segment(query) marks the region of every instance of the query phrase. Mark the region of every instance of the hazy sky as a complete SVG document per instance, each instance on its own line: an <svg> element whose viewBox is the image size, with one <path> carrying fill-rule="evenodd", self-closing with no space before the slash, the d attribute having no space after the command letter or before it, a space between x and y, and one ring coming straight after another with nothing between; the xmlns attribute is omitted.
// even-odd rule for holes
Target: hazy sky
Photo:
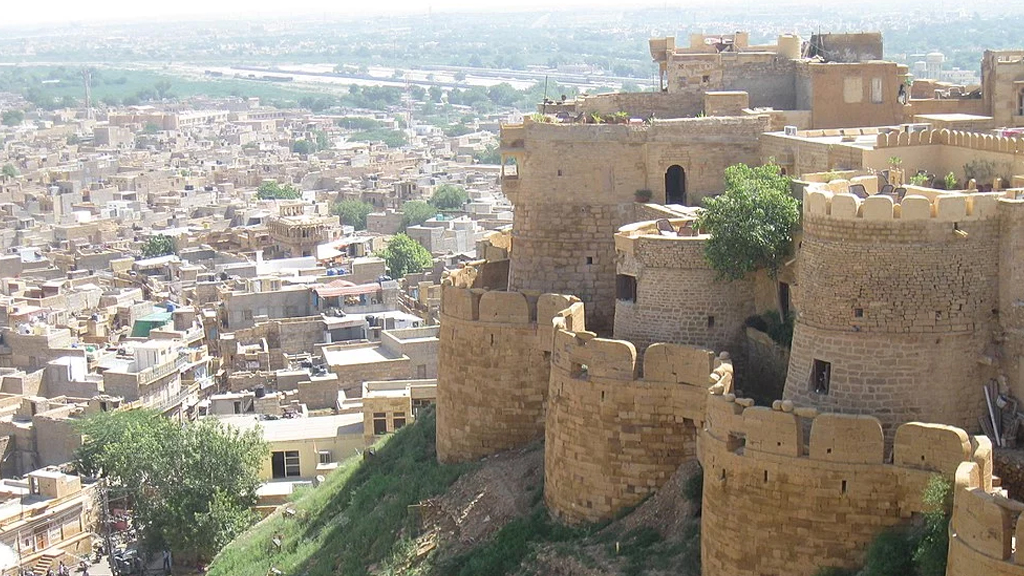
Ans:
<svg viewBox="0 0 1024 576"><path fill-rule="evenodd" d="M236 18L263 17L279 15L333 14L414 13L425 14L430 9L440 12L447 11L519 10L533 8L566 8L590 6L622 6L621 0L517 0L511 3L501 3L485 0L381 0L368 2L356 0L302 0L298 2L287 2L263 0L53 0L38 3L21 0L5 0L2 15L3 24L66 23L73 21L99 21L153 19L170 17L227 16ZM630 2L631 6L650 4L664 5L656 0ZM679 0L668 4L680 4Z"/></svg>

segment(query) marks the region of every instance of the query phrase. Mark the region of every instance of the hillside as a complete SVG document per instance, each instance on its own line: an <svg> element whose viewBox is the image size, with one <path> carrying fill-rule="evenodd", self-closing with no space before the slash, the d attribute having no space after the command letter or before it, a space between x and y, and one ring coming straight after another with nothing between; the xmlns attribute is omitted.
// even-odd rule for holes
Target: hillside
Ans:
<svg viewBox="0 0 1024 576"><path fill-rule="evenodd" d="M348 460L318 488L301 491L289 507L294 513L279 510L231 543L214 561L208 573L212 576L247 576L267 574L275 568L285 575L346 575L431 576L525 574L600 576L648 574L699 575L699 522L692 502L699 503L699 477L697 465L683 466L662 490L626 516L606 525L569 528L550 520L543 506L543 450L540 444L488 458L478 463L451 466L437 464L434 448L434 415L430 413L376 445L374 457Z"/></svg>

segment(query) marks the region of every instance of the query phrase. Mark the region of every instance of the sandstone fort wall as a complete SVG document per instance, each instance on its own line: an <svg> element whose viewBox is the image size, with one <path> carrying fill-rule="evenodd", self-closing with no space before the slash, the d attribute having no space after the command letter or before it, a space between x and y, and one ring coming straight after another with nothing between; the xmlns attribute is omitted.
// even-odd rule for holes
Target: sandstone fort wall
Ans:
<svg viewBox="0 0 1024 576"><path fill-rule="evenodd" d="M709 396L705 427L698 439L700 457L704 470L702 529L702 567L704 576L811 576L824 566L856 567L863 564L864 553L875 536L885 528L908 522L913 514L925 510L920 495L934 473L952 478L959 463L970 460L986 440L971 440L963 430L947 426L911 423L902 426L896 431L892 462L887 464L881 423L873 417L812 413L743 406L728 396ZM803 437L809 419L810 436Z"/></svg>
<svg viewBox="0 0 1024 576"><path fill-rule="evenodd" d="M625 341L596 338L592 333L575 333L559 329L554 338L545 447L545 500L551 513L569 523L592 522L611 518L624 509L637 504L664 484L681 463L694 459L697 428L703 418L703 407L709 386L716 384L731 388L732 366L726 361L717 361L711 351L666 344L651 345L641 365L637 363L635 347Z"/></svg>
<svg viewBox="0 0 1024 576"><path fill-rule="evenodd" d="M991 486L991 459L975 458L975 462L963 462L957 470L955 480L954 505L950 528L950 539L947 560L947 576L970 576L981 574L988 576L1024 576L1024 522L1020 522L1020 513L1024 508L1024 504L1006 498Z"/></svg>
<svg viewBox="0 0 1024 576"><path fill-rule="evenodd" d="M639 189L651 189L655 202L666 202L666 171L673 166L681 167L685 176L685 204L698 204L704 195L722 192L724 168L737 162L756 162L759 153L758 136L767 126L767 118L700 118L660 121L648 126L612 125L565 125L528 122L520 126L502 127L502 155L517 159L516 177L503 179L503 189L515 206L509 287L514 290L572 293L587 304L588 323L595 329L611 328L614 305L615 251L613 235L620 226L636 221L635 193Z"/></svg>
<svg viewBox="0 0 1024 576"><path fill-rule="evenodd" d="M490 292L447 285L442 288L437 397L437 454L442 463L475 459L522 445L543 435L549 376L553 318L563 318L563 325L583 329L583 307L574 297L506 292Z"/></svg>
<svg viewBox="0 0 1024 576"><path fill-rule="evenodd" d="M908 196L897 206L888 197L874 196L862 201L851 195L809 191L805 198L799 281L802 304L795 331L784 397L800 404L838 412L879 415L889 437L900 423L915 420L944 423L973 429L982 411L982 398L976 388L995 373L978 361L990 339L998 303L999 224L996 195L941 195L933 202L924 197ZM828 392L823 392L815 378L815 363L828 363Z"/></svg>
<svg viewBox="0 0 1024 576"><path fill-rule="evenodd" d="M734 359L744 351L744 323L747 317L755 313L754 281L750 280L722 281L704 258L705 245L709 237L705 235L684 237L659 235L653 221L623 227L616 235L617 274L636 278L636 301L618 296L615 302L614 338L631 341L641 353L654 342L667 342L730 352ZM685 224L686 220L669 220L673 228Z"/></svg>

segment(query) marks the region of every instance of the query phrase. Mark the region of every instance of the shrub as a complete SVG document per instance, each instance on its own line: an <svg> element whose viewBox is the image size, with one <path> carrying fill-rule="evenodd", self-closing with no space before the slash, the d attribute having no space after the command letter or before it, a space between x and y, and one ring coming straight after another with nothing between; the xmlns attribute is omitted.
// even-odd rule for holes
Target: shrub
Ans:
<svg viewBox="0 0 1024 576"><path fill-rule="evenodd" d="M653 195L652 191L649 189L638 189L635 193L635 199L637 202L646 203L650 201Z"/></svg>
<svg viewBox="0 0 1024 576"><path fill-rule="evenodd" d="M866 554L865 567L860 576L902 576L914 574L914 565L913 561L914 545L904 532L896 530L887 530L877 536L871 544Z"/></svg>

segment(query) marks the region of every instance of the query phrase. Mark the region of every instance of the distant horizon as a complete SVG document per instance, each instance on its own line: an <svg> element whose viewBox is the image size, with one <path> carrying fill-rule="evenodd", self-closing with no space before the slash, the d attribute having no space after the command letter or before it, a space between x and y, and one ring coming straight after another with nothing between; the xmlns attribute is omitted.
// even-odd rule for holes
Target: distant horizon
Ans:
<svg viewBox="0 0 1024 576"><path fill-rule="evenodd" d="M87 4L76 0L53 0L43 10L37 5L19 3L4 8L0 29L72 25L78 23L93 25L134 23L179 22L231 19L235 20L298 19L321 17L335 18L385 16L410 16L430 14L509 13L532 11L559 12L582 8L601 11L624 11L663 8L689 9L708 6L704 0L641 0L637 3L624 4L620 1L604 0L561 0L556 4L548 0L522 0L514 5L495 5L469 0L392 0L382 3L339 3L328 0L308 0L295 7L283 10L280 3L263 0L223 0L213 3L196 0L182 0L174 4L142 3L124 0L98 0ZM1015 8L994 0L977 0L968 9L953 0L934 2L923 0L905 0L894 2L882 0L862 0L840 4L835 8L848 11L858 7L883 6L893 10L895 6L914 7L928 7L932 9L977 11L991 8L1006 10ZM765 4L752 0L742 0L732 5L715 7L712 11L765 8ZM772 6L811 6L822 9L822 1L800 0L776 0Z"/></svg>

